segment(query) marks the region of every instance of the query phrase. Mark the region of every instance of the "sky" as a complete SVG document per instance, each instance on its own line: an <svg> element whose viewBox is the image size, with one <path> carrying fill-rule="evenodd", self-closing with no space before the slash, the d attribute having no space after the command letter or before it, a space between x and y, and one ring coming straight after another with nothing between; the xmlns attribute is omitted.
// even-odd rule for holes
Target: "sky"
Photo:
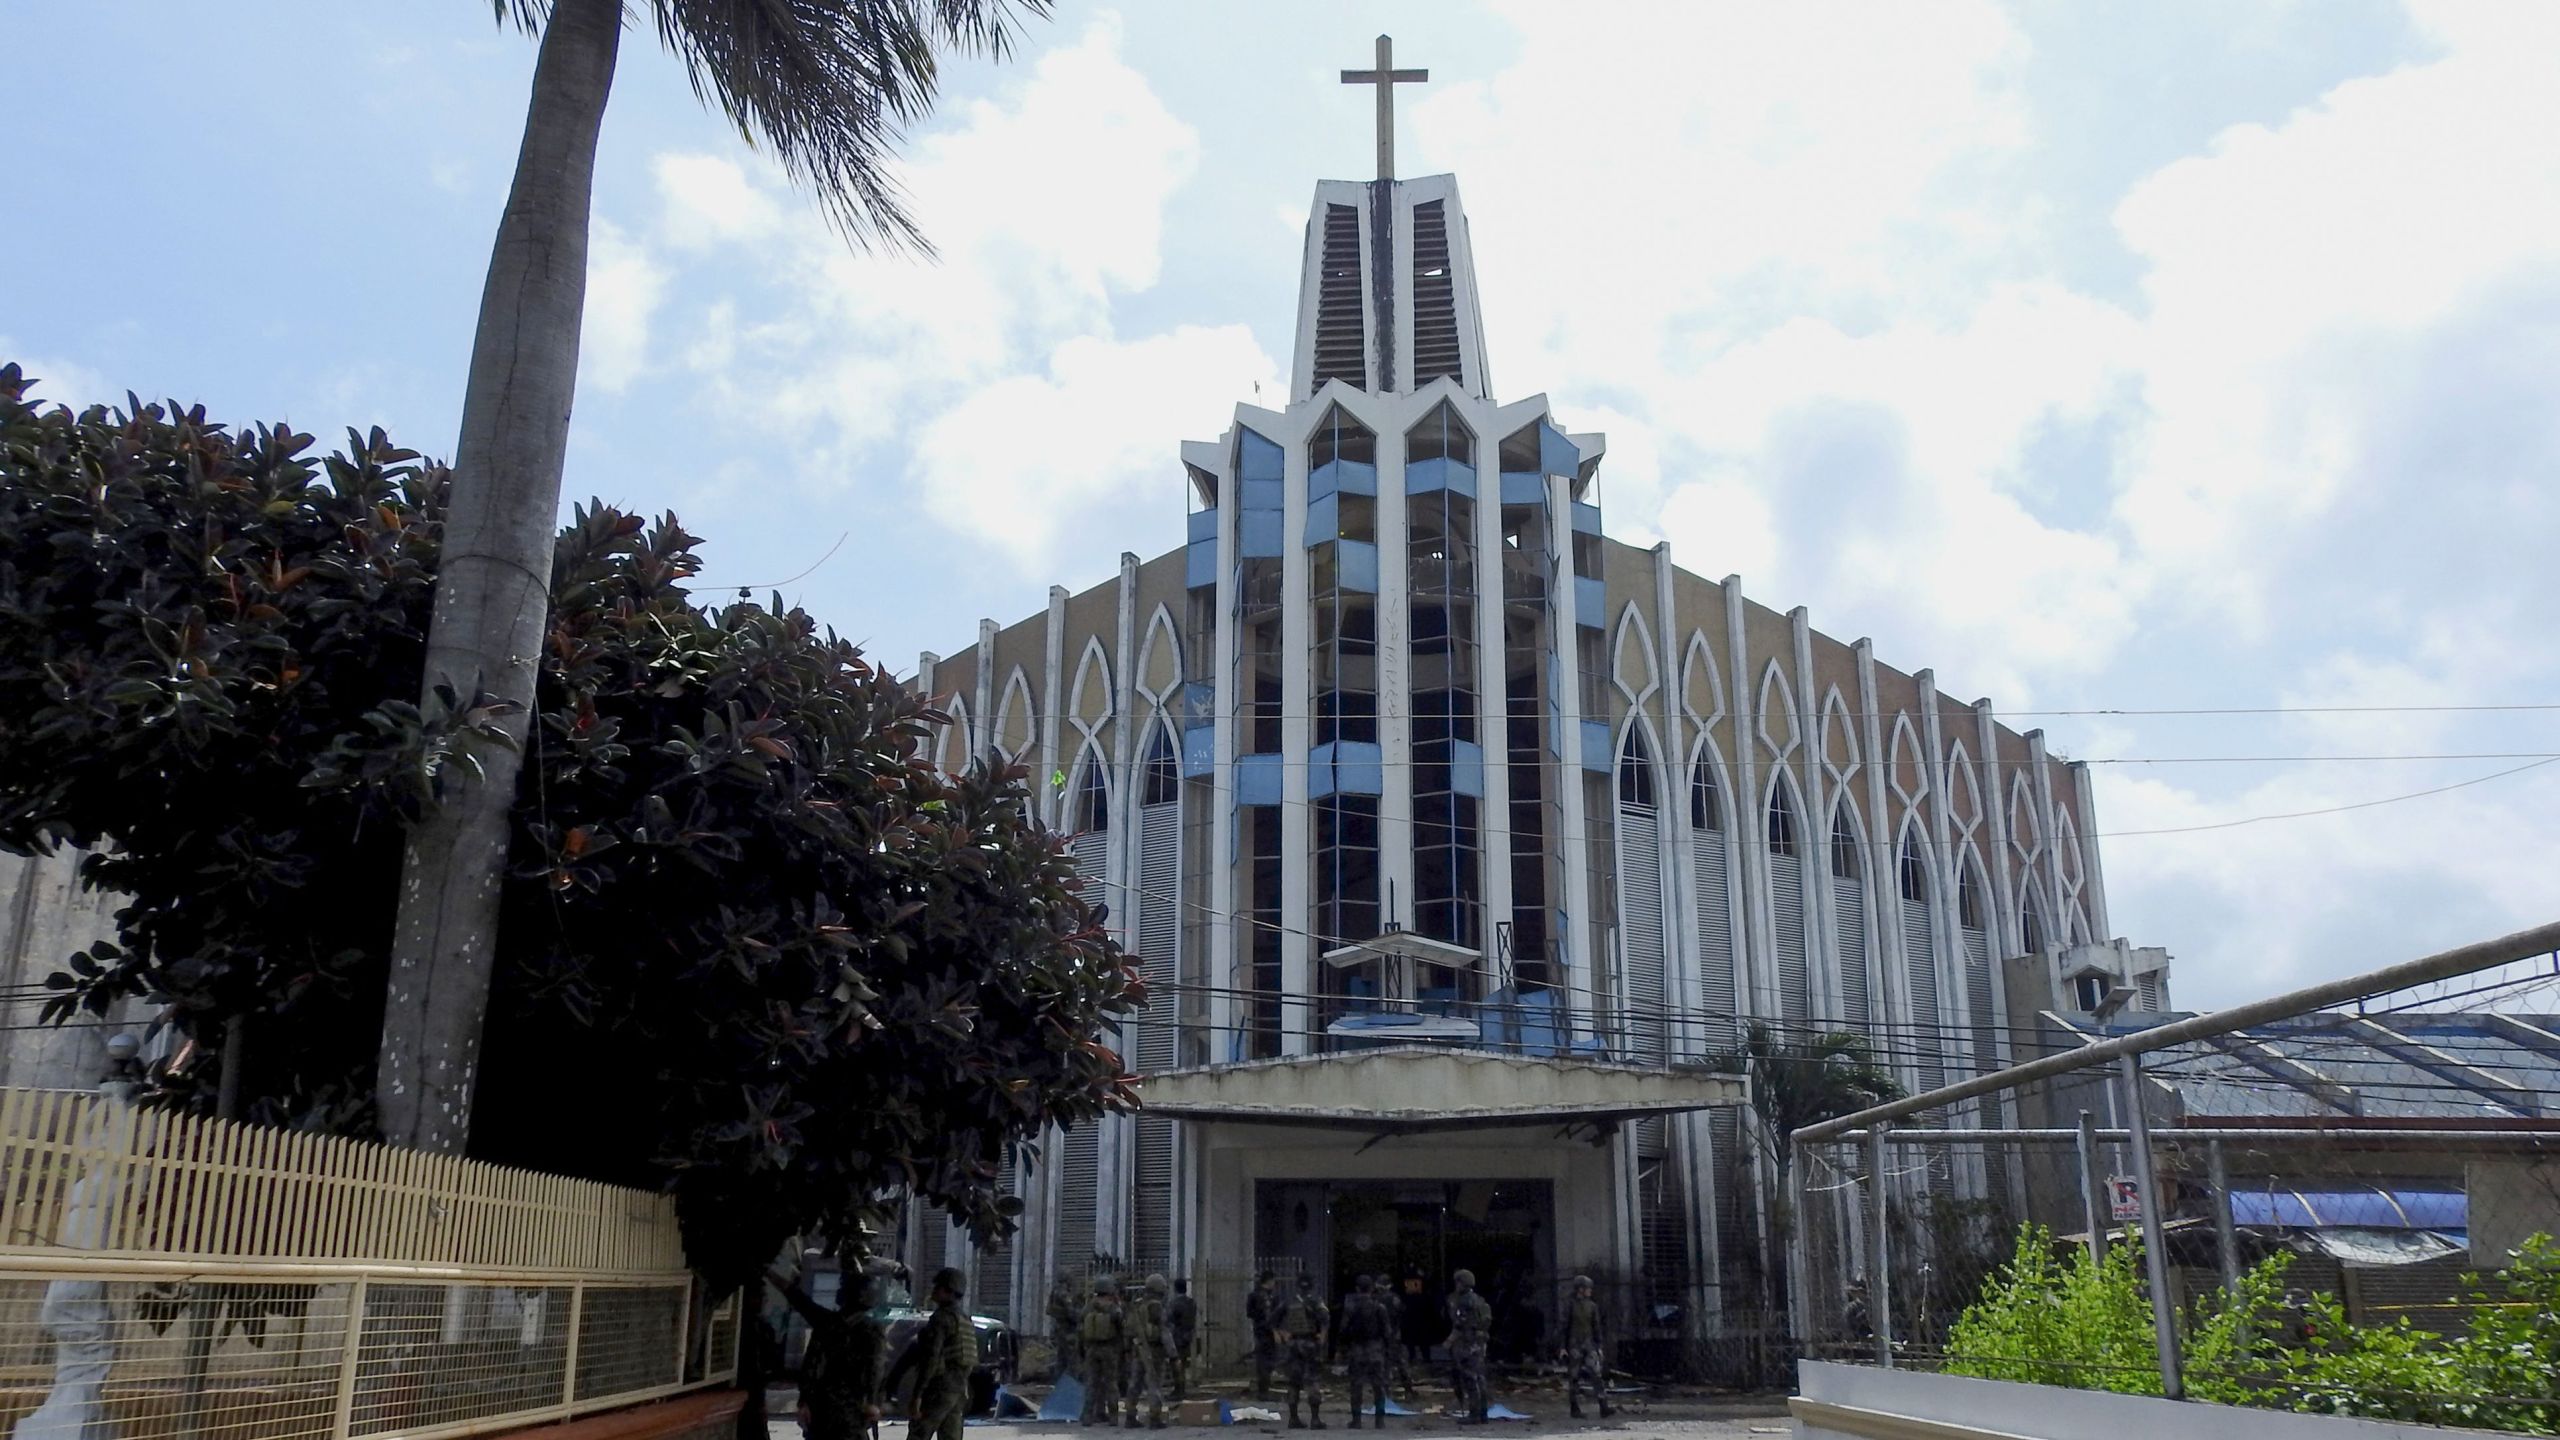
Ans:
<svg viewBox="0 0 2560 1440"><path fill-rule="evenodd" d="M1285 384L1301 233L1315 180L1371 174L1371 92L1339 84L1384 27L1430 84L1399 88L1401 170L1460 177L1500 398L1545 393L1570 429L1604 431L1607 528L1812 620L2092 761L2114 930L2173 953L2178 1004L2213 1007L2560 917L2560 762L2560 688L2560 85L2560 5L2194 0L1849 5L1063 2L1003 60L957 59L899 171L935 260L850 247L750 144L702 108L647 27L628 33L599 155L588 309L565 496L675 512L707 540L711 583L779 590L902 670L1046 602L1182 541L1181 441L1219 435L1236 403ZM67 402L169 396L335 438L354 425L449 455L481 280L519 135L534 49L479 1L72 5L0 0L0 91L14 100L0 348Z"/></svg>

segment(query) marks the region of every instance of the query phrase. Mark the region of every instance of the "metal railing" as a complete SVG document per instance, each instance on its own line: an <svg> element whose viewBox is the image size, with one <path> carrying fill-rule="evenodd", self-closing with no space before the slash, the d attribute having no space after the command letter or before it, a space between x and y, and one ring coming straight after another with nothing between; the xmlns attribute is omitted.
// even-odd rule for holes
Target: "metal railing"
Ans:
<svg viewBox="0 0 2560 1440"><path fill-rule="evenodd" d="M664 1196L358 1142L136 1109L113 1097L0 1090L0 1434L112 1433L126 1440L302 1440L306 1437L461 1437L609 1409L734 1379L739 1350L739 1297L708 1306L684 1263L671 1204Z"/></svg>
<svg viewBox="0 0 2560 1440"><path fill-rule="evenodd" d="M2024 1061L1792 1132L1789 1286L1800 1348L1830 1358L2285 1408L2316 1403L2354 1413L2449 1423L2525 1402L2481 1378L2457 1379L2471 1356L2513 1346L2503 1326L2542 1284L2531 1236L2560 1236L2560 1020L2559 923L2203 1015L2106 1021L2051 1012L2010 1020L2005 1039ZM2139 1344L2099 1355L2088 1336L2033 1335L2037 1295L2054 1315L2105 1295L2139 1304L2147 1319ZM2445 1394L2353 1393L2347 1365L2324 1363L2383 1330Z"/></svg>

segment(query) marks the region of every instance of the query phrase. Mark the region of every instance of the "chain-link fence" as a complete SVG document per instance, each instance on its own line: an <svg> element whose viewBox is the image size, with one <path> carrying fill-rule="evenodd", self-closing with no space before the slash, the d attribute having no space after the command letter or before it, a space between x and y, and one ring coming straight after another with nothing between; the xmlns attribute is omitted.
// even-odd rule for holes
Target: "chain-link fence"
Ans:
<svg viewBox="0 0 2560 1440"><path fill-rule="evenodd" d="M2213 1015L2023 1016L2008 1036L2017 1065L1794 1134L1790 1168L1792 1325L1808 1356L2016 1381L2549 1434L2560 1429L2560 958L2560 925Z"/></svg>

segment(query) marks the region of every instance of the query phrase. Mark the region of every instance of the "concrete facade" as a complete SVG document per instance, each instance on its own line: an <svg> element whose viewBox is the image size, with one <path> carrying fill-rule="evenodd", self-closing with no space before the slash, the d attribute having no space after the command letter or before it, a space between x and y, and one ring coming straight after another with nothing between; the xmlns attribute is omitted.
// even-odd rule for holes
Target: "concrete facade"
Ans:
<svg viewBox="0 0 2560 1440"><path fill-rule="evenodd" d="M1457 1043L1676 1068L1732 1047L1746 1022L1866 1032L1913 1089L2008 1058L2006 960L2105 939L2104 887L2085 770L1914 671L1708 577L1605 535L1596 485L1606 438L1570 430L1542 395L1504 402L1491 389L1463 211L1453 177L1318 185L1308 229L1289 404L1237 406L1221 437L1180 446L1190 531L1185 548L1147 560L1124 553L1116 577L919 662L919 688L948 698L947 766L993 752L1025 763L1154 996L1119 1038L1136 1073L1352 1053L1372 1011L1417 1009L1470 1032ZM1741 1300L1727 1293L1760 1243L1773 1177L1759 1173L1741 1114L1728 1108L1620 1123L1597 1135L1440 1136L1296 1135L1146 1114L1049 1139L1019 1237L971 1264L1028 1302L1051 1273L1098 1263L1228 1273L1255 1266L1270 1227L1265 1179L1482 1178L1489 1159L1553 1185L1558 1260L1634 1278L1698 1329ZM1423 969L1401 996L1376 962L1327 960L1384 933L1418 934L1467 958ZM962 1249L930 1216L910 1237L929 1261Z"/></svg>
<svg viewBox="0 0 2560 1440"><path fill-rule="evenodd" d="M115 896L83 889L77 879L77 852L63 851L40 859L0 855L0 1088L92 1089L107 1072L106 1038L123 1027L122 1005L104 1021L82 1018L58 1028L38 1026L47 977L61 969L69 956L115 935Z"/></svg>

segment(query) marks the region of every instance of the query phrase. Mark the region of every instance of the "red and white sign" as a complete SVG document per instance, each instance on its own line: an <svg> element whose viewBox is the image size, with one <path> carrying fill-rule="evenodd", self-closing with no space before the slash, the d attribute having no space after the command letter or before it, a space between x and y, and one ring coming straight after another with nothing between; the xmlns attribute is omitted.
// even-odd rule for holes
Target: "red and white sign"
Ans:
<svg viewBox="0 0 2560 1440"><path fill-rule="evenodd" d="M2133 1176L2110 1176L2107 1182L2110 1205L2111 1219L2118 1221L2138 1220L2141 1214L2139 1181Z"/></svg>

